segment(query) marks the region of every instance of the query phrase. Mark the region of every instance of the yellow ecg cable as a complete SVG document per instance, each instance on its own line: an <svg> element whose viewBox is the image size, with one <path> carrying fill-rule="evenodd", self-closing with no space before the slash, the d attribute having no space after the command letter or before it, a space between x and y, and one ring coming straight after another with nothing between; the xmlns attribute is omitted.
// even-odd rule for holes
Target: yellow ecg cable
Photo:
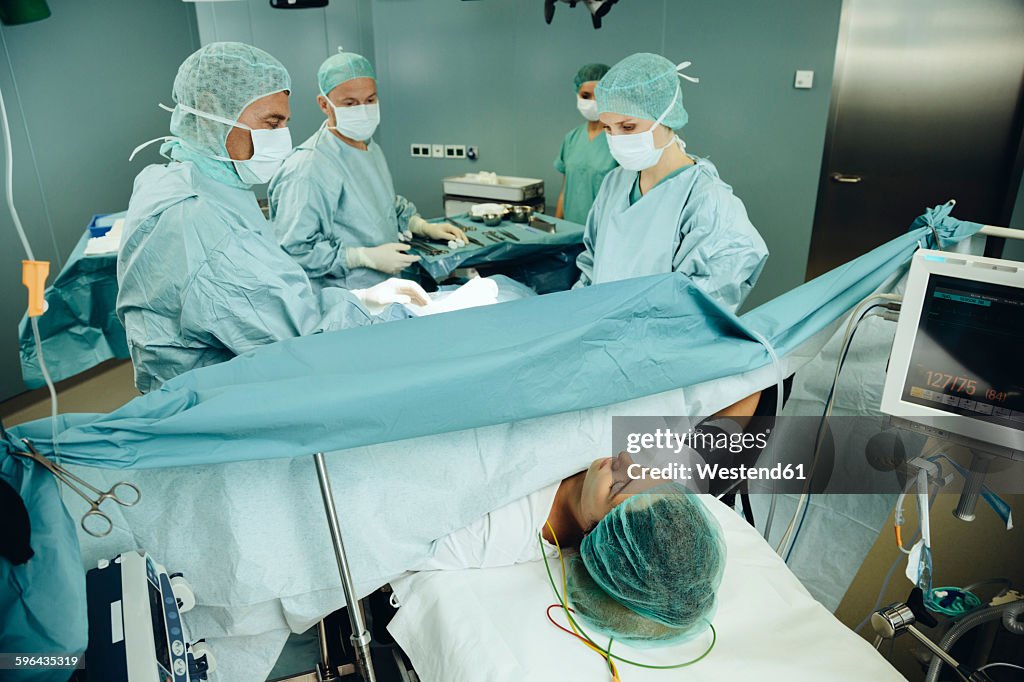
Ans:
<svg viewBox="0 0 1024 682"><path fill-rule="evenodd" d="M560 603L567 617L567 621L578 639L589 648L603 657L609 666L613 682L621 682L617 668L610 654L611 641L609 644L609 651L605 651L597 646L584 634L579 630L569 612L569 608L566 602L567 588L567 573L563 554L555 531L548 520L546 524L551 533L558 553L562 574L563 590L561 596L556 592Z"/></svg>

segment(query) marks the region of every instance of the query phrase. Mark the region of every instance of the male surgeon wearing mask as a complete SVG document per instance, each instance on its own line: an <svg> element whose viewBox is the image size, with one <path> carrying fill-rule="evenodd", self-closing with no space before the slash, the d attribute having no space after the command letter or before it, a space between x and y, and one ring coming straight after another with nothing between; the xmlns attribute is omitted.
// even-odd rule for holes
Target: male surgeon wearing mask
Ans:
<svg viewBox="0 0 1024 682"><path fill-rule="evenodd" d="M395 193L392 177L380 147L372 140L380 120L375 71L366 57L341 51L324 61L317 73L320 94L317 101L326 118L325 124L290 156L269 186L271 218L281 246L306 272L315 286L365 287L376 284L416 263L420 258L409 253L410 246L404 243L414 235L434 240L467 243L464 232L447 223L429 223L418 215L415 205Z"/></svg>
<svg viewBox="0 0 1024 682"><path fill-rule="evenodd" d="M187 370L224 361L263 344L317 332L365 325L408 315L398 308L388 308L384 318L372 317L363 304L383 307L392 303L427 302L426 293L416 284L393 279L367 290L314 292L304 272L280 249L252 191L252 185L267 182L292 149L288 127L290 77L280 62L264 51L242 43L222 42L205 46L184 60L174 80L171 131L160 150L171 162L148 166L136 177L119 254L117 313L126 330L138 389L145 394Z"/></svg>
<svg viewBox="0 0 1024 682"><path fill-rule="evenodd" d="M679 272L688 276L698 287L729 310L737 311L758 279L769 253L763 240L749 220L744 207L710 161L687 154L683 142L674 131L684 126L689 118L683 106L679 78L697 81L679 72L690 63L676 64L661 56L640 53L620 61L602 79L595 89L599 117L608 137L609 150L621 166L607 174L586 222L583 251L576 262L582 273L575 287L661 273Z"/></svg>
<svg viewBox="0 0 1024 682"><path fill-rule="evenodd" d="M604 178L618 164L609 152L607 140L598 114L594 91L598 81L608 72L609 67L603 64L587 64L579 69L574 79L578 111L587 121L565 135L558 158L554 162L554 168L565 176L562 190L558 199L555 216L583 225Z"/></svg>

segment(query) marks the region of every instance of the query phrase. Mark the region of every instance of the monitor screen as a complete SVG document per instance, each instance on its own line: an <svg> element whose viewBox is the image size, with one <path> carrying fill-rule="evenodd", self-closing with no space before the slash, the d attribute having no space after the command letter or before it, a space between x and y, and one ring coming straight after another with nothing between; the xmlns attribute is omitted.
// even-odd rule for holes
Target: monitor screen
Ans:
<svg viewBox="0 0 1024 682"><path fill-rule="evenodd" d="M903 401L954 414L977 418L990 423L1024 430L1024 348L1021 343L1024 333L1024 290L1016 287L932 274L929 280L902 394Z"/></svg>

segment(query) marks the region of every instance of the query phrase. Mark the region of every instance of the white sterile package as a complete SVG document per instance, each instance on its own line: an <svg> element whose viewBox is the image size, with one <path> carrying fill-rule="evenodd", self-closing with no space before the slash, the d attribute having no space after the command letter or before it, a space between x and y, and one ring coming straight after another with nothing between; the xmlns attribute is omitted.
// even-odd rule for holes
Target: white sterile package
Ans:
<svg viewBox="0 0 1024 682"><path fill-rule="evenodd" d="M489 278L478 277L455 289L444 291L439 291L431 295L431 300L429 304L422 306L411 304L406 306L414 315L423 316L493 304L498 302L499 288L497 282Z"/></svg>
<svg viewBox="0 0 1024 682"><path fill-rule="evenodd" d="M482 203L473 205L470 209L470 213L472 216L479 217L490 214L499 215L503 215L505 211L505 205L494 203Z"/></svg>
<svg viewBox="0 0 1024 682"><path fill-rule="evenodd" d="M114 253L119 252L125 220L122 218L115 221L108 232L102 236L98 237L92 237L87 240L84 255L88 256Z"/></svg>

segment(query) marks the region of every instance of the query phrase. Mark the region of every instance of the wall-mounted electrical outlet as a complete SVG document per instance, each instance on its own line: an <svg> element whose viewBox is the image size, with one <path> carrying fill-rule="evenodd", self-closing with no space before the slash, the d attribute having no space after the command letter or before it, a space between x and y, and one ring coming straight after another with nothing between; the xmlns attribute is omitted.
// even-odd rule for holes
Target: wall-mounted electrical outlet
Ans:
<svg viewBox="0 0 1024 682"><path fill-rule="evenodd" d="M444 145L438 144L434 144L432 147L432 156L435 158L444 158L445 155L444 150Z"/></svg>
<svg viewBox="0 0 1024 682"><path fill-rule="evenodd" d="M432 154L431 145L427 144L411 144L411 157L430 158Z"/></svg>
<svg viewBox="0 0 1024 682"><path fill-rule="evenodd" d="M445 159L466 159L466 147L463 145L445 145Z"/></svg>
<svg viewBox="0 0 1024 682"><path fill-rule="evenodd" d="M794 83L794 88L799 89L811 89L813 86L814 71L810 70L797 70L795 74Z"/></svg>

